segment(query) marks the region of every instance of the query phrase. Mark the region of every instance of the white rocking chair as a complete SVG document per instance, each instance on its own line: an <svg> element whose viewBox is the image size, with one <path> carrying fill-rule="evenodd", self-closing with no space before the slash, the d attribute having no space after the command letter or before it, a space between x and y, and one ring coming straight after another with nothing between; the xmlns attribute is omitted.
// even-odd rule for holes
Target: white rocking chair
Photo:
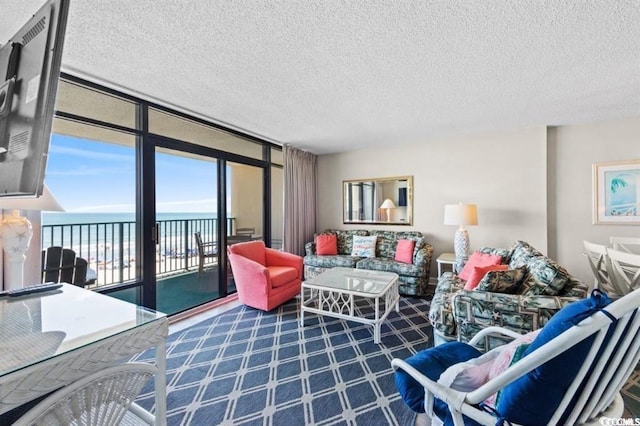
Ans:
<svg viewBox="0 0 640 426"><path fill-rule="evenodd" d="M584 359L575 359L575 363L581 363L578 371L559 404L554 408L548 424L598 424L601 417L615 418L622 415L624 407L620 391L640 359L640 313L640 290L637 290L609 304L603 309L584 319L522 358L492 379L472 391L464 392L446 387L427 377L403 360L397 359L391 360L394 370L403 370L423 387L425 393L424 406L427 415L434 419L434 397L445 402L455 425L464 425L463 415L485 425L496 425L496 416L477 407L489 397L541 365L571 349L574 345L594 335L593 341ZM514 332L497 327L489 327L477 334L468 344L475 345L490 334L503 332L506 336L515 337ZM515 409L522 402L518 399Z"/></svg>

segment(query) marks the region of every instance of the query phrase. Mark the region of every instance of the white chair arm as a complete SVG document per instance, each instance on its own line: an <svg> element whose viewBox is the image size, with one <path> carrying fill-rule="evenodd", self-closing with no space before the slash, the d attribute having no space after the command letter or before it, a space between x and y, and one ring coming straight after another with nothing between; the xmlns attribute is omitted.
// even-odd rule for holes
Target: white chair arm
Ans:
<svg viewBox="0 0 640 426"><path fill-rule="evenodd" d="M440 399L446 403L453 416L454 424L462 426L464 424L461 415L464 414L482 424L491 425L495 424L495 418L490 414L480 410L466 402L467 393L458 391L444 386L430 379L421 373L416 369L404 361L399 359L394 359L390 362L395 372L399 369L404 371L419 383L424 388L425 394L425 413L432 418L436 415L433 412L433 397Z"/></svg>
<svg viewBox="0 0 640 426"><path fill-rule="evenodd" d="M501 335L515 339L523 335L512 330L501 327L494 326L490 326L479 331L468 343L470 345L476 347L480 341L490 335Z"/></svg>

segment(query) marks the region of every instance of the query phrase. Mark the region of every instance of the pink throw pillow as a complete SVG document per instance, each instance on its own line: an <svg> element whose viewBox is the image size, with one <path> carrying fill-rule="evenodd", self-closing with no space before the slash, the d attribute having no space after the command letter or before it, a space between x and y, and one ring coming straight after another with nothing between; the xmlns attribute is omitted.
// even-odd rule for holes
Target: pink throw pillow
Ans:
<svg viewBox="0 0 640 426"><path fill-rule="evenodd" d="M411 240L402 239L398 241L395 254L395 261L403 263L407 263L409 264L413 263L413 253L415 245L415 241Z"/></svg>
<svg viewBox="0 0 640 426"><path fill-rule="evenodd" d="M475 266L468 279L464 287L465 290L474 290L487 273L491 271L499 271L508 269L508 265L498 264L497 265L479 266Z"/></svg>
<svg viewBox="0 0 640 426"><path fill-rule="evenodd" d="M460 278L464 280L468 280L472 272L474 267L479 266L497 265L501 263L502 257L498 255L493 255L482 253L476 250L471 256L468 260L460 273L458 274Z"/></svg>
<svg viewBox="0 0 640 426"><path fill-rule="evenodd" d="M337 236L334 234L322 234L316 236L316 251L317 255L337 255Z"/></svg>

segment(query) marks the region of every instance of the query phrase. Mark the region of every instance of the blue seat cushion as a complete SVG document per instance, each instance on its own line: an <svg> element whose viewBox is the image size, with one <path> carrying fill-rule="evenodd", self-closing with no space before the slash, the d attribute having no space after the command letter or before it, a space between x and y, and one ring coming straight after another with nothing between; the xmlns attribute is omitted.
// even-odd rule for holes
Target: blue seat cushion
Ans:
<svg viewBox="0 0 640 426"><path fill-rule="evenodd" d="M592 335L506 386L499 394L496 409L500 417L507 419L511 422L525 424L547 424L581 367L586 356L591 348L595 335ZM606 294L594 290L590 297L567 305L552 317L529 347L524 351L523 358L561 334L582 320L607 306L611 301Z"/></svg>
<svg viewBox="0 0 640 426"><path fill-rule="evenodd" d="M432 380L437 381L442 373L451 366L458 363L467 361L481 355L481 352L475 348L465 343L459 342L448 342L441 345L421 351L410 357L404 361ZM395 384L404 402L415 412L424 413L424 388L414 379L409 374L402 370L395 371ZM435 398L434 405L434 412L439 418L443 420L450 416L447 406L443 401Z"/></svg>

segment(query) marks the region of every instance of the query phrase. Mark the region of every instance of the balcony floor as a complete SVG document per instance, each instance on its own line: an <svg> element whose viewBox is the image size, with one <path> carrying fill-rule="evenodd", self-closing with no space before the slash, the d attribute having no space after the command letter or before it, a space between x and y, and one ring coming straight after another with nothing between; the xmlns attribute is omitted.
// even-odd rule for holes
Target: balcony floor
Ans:
<svg viewBox="0 0 640 426"><path fill-rule="evenodd" d="M167 314L172 315L220 298L220 288L218 280L218 269L216 265L212 267L206 268L201 275L196 271L191 271L158 278L157 283L157 310ZM110 295L136 304L136 289L132 288L125 290L119 291ZM232 279L229 284L231 291L235 291Z"/></svg>

